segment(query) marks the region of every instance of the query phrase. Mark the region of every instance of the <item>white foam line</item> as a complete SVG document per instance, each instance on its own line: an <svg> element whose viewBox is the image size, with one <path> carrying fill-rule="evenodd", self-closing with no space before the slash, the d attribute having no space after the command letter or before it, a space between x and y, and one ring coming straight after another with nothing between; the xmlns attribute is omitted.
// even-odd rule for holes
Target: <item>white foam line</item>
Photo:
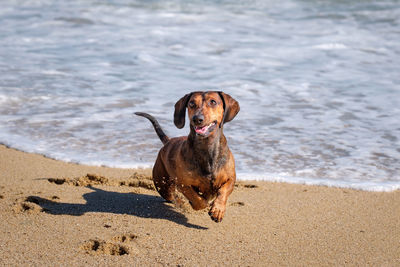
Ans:
<svg viewBox="0 0 400 267"><path fill-rule="evenodd" d="M281 182L295 184L313 185L353 189L358 190L377 192L391 192L400 189L400 182L394 182L390 181L382 182L358 182L342 180L338 180L325 178L320 178L298 177L277 174L259 175L261 174L237 173L237 179L240 180L268 181L271 182Z"/></svg>
<svg viewBox="0 0 400 267"><path fill-rule="evenodd" d="M321 44L312 46L312 48L316 49L325 50L338 50L345 49L349 48L345 45L341 43L327 43L325 44Z"/></svg>

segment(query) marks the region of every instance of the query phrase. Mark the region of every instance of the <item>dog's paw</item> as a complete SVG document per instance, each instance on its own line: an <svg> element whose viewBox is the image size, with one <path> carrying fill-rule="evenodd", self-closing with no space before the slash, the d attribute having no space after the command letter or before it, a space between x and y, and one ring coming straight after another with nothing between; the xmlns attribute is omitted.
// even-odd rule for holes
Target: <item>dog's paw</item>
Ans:
<svg viewBox="0 0 400 267"><path fill-rule="evenodd" d="M209 214L212 220L216 222L221 222L224 216L226 208L225 206L226 205L218 204L215 202L214 202L209 212Z"/></svg>

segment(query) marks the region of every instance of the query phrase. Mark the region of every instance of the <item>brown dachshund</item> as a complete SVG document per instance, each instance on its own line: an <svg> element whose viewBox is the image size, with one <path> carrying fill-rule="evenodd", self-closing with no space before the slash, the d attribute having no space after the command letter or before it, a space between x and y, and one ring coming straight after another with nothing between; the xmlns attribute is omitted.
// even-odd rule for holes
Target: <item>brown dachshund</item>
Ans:
<svg viewBox="0 0 400 267"><path fill-rule="evenodd" d="M209 92L193 92L184 96L175 104L174 121L176 127L183 128L185 124L185 117L187 108L190 121L190 132L188 136L169 139L165 134L154 117L148 114L139 112L134 114L145 117L151 121L159 137L164 145L160 150L153 169L153 179L156 189L163 198L170 202L179 202L176 196L175 189L181 192L189 201L194 210L206 209L211 201L209 214L214 222L220 222L225 214L227 198L233 190L236 178L234 158L228 147L226 138L223 133L223 125L233 119L240 110L238 102L230 96L222 92Z"/></svg>

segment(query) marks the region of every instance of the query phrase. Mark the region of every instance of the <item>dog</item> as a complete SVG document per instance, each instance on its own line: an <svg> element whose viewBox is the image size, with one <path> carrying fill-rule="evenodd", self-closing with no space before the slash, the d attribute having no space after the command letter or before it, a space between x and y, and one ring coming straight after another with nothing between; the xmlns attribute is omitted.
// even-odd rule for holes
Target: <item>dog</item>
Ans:
<svg viewBox="0 0 400 267"><path fill-rule="evenodd" d="M214 222L221 222L224 216L228 197L233 191L236 178L235 164L233 155L228 147L226 138L223 133L224 124L234 119L240 109L239 103L229 95L219 91L210 91L202 92L198 91L187 94L175 103L174 123L178 129L184 128L187 109L190 122L190 132L188 136L169 138L164 132L155 118L147 113L137 112L135 114L149 119L159 137L164 145L159 152L152 172L154 185L161 196L168 202L179 202L176 193L176 189L186 197L194 210L200 210L209 207L209 215Z"/></svg>

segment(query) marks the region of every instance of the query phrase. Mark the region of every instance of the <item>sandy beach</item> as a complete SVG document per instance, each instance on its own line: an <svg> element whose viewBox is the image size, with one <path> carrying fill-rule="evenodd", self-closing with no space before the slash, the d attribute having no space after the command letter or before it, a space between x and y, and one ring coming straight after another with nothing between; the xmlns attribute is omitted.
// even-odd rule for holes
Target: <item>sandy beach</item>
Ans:
<svg viewBox="0 0 400 267"><path fill-rule="evenodd" d="M400 191L386 193L358 191L349 189L262 182L238 182L230 198L226 215L222 223L214 223L205 211L195 212L188 208L177 208L165 202L153 189L149 170L119 169L86 166L53 160L40 155L25 153L0 145L0 266L7 266L112 266L275 266L279 265L300 266L356 265L363 266L400 266Z"/></svg>

